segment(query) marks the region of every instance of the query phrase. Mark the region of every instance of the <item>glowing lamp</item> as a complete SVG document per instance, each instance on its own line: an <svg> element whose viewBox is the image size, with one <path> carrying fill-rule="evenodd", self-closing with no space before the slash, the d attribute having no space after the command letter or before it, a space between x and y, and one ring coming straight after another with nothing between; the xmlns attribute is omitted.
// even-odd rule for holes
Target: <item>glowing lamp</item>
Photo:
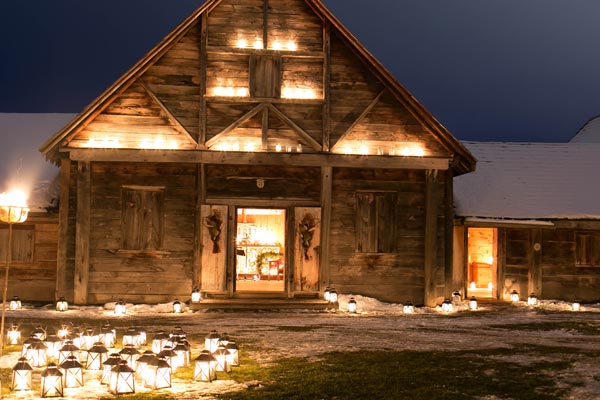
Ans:
<svg viewBox="0 0 600 400"><path fill-rule="evenodd" d="M65 361L71 356L73 356L77 357L79 352L79 347L75 346L71 340L67 340L64 345L63 345L59 351L59 356L58 360L59 364L60 364Z"/></svg>
<svg viewBox="0 0 600 400"><path fill-rule="evenodd" d="M214 356L217 362L217 366L216 369L218 372L231 372L231 365L227 363L227 358L228 352L224 346L220 345L214 353Z"/></svg>
<svg viewBox="0 0 600 400"><path fill-rule="evenodd" d="M415 311L414 304L413 306L412 302L409 301L405 303L403 307L403 312L406 314L413 314Z"/></svg>
<svg viewBox="0 0 600 400"><path fill-rule="evenodd" d="M6 344L9 345L16 345L20 344L21 340L21 333L18 325L14 324L13 323L9 329L8 328L6 339Z"/></svg>
<svg viewBox="0 0 600 400"><path fill-rule="evenodd" d="M0 221L10 224L25 222L28 216L29 208L27 207L26 196L22 191L16 190L9 192L0 194Z"/></svg>
<svg viewBox="0 0 600 400"><path fill-rule="evenodd" d="M478 306L476 298L473 296L472 296L469 301L469 306L470 310L477 310Z"/></svg>
<svg viewBox="0 0 600 400"><path fill-rule="evenodd" d="M135 370L139 377L140 375L144 380L144 375L147 367L151 360L155 359L156 355L151 351L150 350L146 350L141 354L137 360Z"/></svg>
<svg viewBox="0 0 600 400"><path fill-rule="evenodd" d="M28 361L32 366L37 368L45 366L47 363L47 358L46 345L42 341L38 341L32 343L27 349L25 355Z"/></svg>
<svg viewBox="0 0 600 400"><path fill-rule="evenodd" d="M103 364L108 358L108 349L104 346L102 342L96 342L87 352L86 365L86 369L91 370L102 370Z"/></svg>
<svg viewBox="0 0 600 400"><path fill-rule="evenodd" d="M102 372L101 383L106 384L110 383L110 378L112 369L119 365L120 361L122 360L120 355L117 353L111 353L108 358L103 365Z"/></svg>
<svg viewBox="0 0 600 400"><path fill-rule="evenodd" d="M116 343L116 333L115 331L110 324L107 323L101 327L101 332L99 336L99 340L103 343L105 347L110 348L114 347Z"/></svg>
<svg viewBox="0 0 600 400"><path fill-rule="evenodd" d="M153 339L152 342L152 352L156 354L160 353L168 341L169 339L169 335L167 335L165 331L161 330L155 334Z"/></svg>
<svg viewBox="0 0 600 400"><path fill-rule="evenodd" d="M46 344L46 349L47 357L53 359L57 359L59 355L59 352L62 346L62 342L60 338L56 335L48 335L44 341L45 346Z"/></svg>
<svg viewBox="0 0 600 400"><path fill-rule="evenodd" d="M120 394L135 393L134 371L128 364L126 360L121 360L118 365L114 367L111 371L109 385L109 391L116 395Z"/></svg>
<svg viewBox="0 0 600 400"><path fill-rule="evenodd" d="M138 350L131 344L128 344L124 346L124 347L119 353L122 359L128 364L130 368L134 368L135 367L135 363L140 354Z"/></svg>
<svg viewBox="0 0 600 400"><path fill-rule="evenodd" d="M95 334L93 329L91 328L87 328L82 336L82 339L81 350L88 350L93 347L93 346L98 340L98 335Z"/></svg>
<svg viewBox="0 0 600 400"><path fill-rule="evenodd" d="M215 358L211 354L208 350L203 350L199 356L195 360L195 365L193 378L195 381L210 382L217 379L217 373L216 368L217 362Z"/></svg>
<svg viewBox="0 0 600 400"><path fill-rule="evenodd" d="M239 348L235 340L230 340L226 347L226 348L229 353L227 356L227 361L229 365L234 366L238 366L240 365L239 358Z"/></svg>
<svg viewBox="0 0 600 400"><path fill-rule="evenodd" d="M441 307L442 311L448 313L453 311L453 306L451 301L447 299L445 299L442 304Z"/></svg>
<svg viewBox="0 0 600 400"><path fill-rule="evenodd" d="M228 334L224 332L225 333L221 334L219 341L219 345L227 346L230 340L230 338Z"/></svg>
<svg viewBox="0 0 600 400"><path fill-rule="evenodd" d="M329 302L330 300L330 293L331 289L332 288L328 287L324 290L324 292L323 296L325 301Z"/></svg>
<svg viewBox="0 0 600 400"><path fill-rule="evenodd" d="M182 340L175 345L176 346L172 349L176 356L173 360L174 365L174 369L181 367L187 367L189 363L189 348Z"/></svg>
<svg viewBox="0 0 600 400"><path fill-rule="evenodd" d="M50 363L45 370L41 373L41 397L45 398L48 397L63 397L63 385L62 372L60 371L55 363Z"/></svg>
<svg viewBox="0 0 600 400"><path fill-rule="evenodd" d="M34 335L30 335L23 343L21 354L23 356L25 356L28 349L33 343L42 342L38 337Z"/></svg>
<svg viewBox="0 0 600 400"><path fill-rule="evenodd" d="M135 327L136 333L137 331L138 341L138 346L145 346L147 343L147 333L145 329L141 327Z"/></svg>
<svg viewBox="0 0 600 400"><path fill-rule="evenodd" d="M178 300L177 299L172 303L173 313L183 313L183 307L182 303Z"/></svg>
<svg viewBox="0 0 600 400"><path fill-rule="evenodd" d="M13 368L12 371L12 377L11 390L15 391L28 390L32 390L32 373L33 369L25 357L21 357Z"/></svg>
<svg viewBox="0 0 600 400"><path fill-rule="evenodd" d="M513 290L510 295L510 300L512 303L516 303L519 302L519 295L517 291L518 290Z"/></svg>
<svg viewBox="0 0 600 400"><path fill-rule="evenodd" d="M216 330L212 330L209 334L205 339L205 349L209 351L210 353L214 353L217 349L219 345L220 337Z"/></svg>
<svg viewBox="0 0 600 400"><path fill-rule="evenodd" d="M9 304L9 309L12 310L19 310L22 308L22 304L20 298L17 296L13 296Z"/></svg>
<svg viewBox="0 0 600 400"><path fill-rule="evenodd" d="M57 335L60 339L64 339L68 337L70 333L70 329L69 329L68 325L64 324L63 323L57 331Z"/></svg>
<svg viewBox="0 0 600 400"><path fill-rule="evenodd" d="M68 310L68 303L63 296L57 301L56 306L56 311L63 312Z"/></svg>
<svg viewBox="0 0 600 400"><path fill-rule="evenodd" d="M37 326L31 333L31 335L36 337L42 341L44 341L46 337L46 332L41 326Z"/></svg>
<svg viewBox="0 0 600 400"><path fill-rule="evenodd" d="M120 300L116 302L114 310L114 314L118 316L122 316L126 315L126 304L124 300Z"/></svg>
<svg viewBox="0 0 600 400"><path fill-rule="evenodd" d="M63 388L72 388L81 387L84 385L83 378L82 364L78 361L76 357L70 355L59 367L63 374Z"/></svg>
<svg viewBox="0 0 600 400"><path fill-rule="evenodd" d="M329 294L329 302L334 304L338 302L338 294L336 290L337 289L331 288Z"/></svg>
<svg viewBox="0 0 600 400"><path fill-rule="evenodd" d="M352 297L351 297L348 302L347 307L347 311L350 313L356 313L357 311L357 304L356 300Z"/></svg>
<svg viewBox="0 0 600 400"><path fill-rule="evenodd" d="M581 310L581 302L578 300L577 300L572 303L572 310L576 312Z"/></svg>
<svg viewBox="0 0 600 400"><path fill-rule="evenodd" d="M177 363L177 355L174 351L172 347L168 346L167 346L156 356L163 359L169 364L173 371L175 371L178 366Z"/></svg>
<svg viewBox="0 0 600 400"><path fill-rule="evenodd" d="M144 386L152 389L171 388L171 367L167 361L159 357L154 357L148 364L142 379Z"/></svg>
<svg viewBox="0 0 600 400"><path fill-rule="evenodd" d="M528 297L527 302L529 306L535 306L538 304L538 300L537 296L533 293L531 293Z"/></svg>
<svg viewBox="0 0 600 400"><path fill-rule="evenodd" d="M191 302L194 303L200 303L201 301L201 293L199 288L198 287L194 287L191 294Z"/></svg>
<svg viewBox="0 0 600 400"><path fill-rule="evenodd" d="M126 330L122 340L123 346L127 346L130 345L135 347L139 347L138 333L134 327L131 327Z"/></svg>

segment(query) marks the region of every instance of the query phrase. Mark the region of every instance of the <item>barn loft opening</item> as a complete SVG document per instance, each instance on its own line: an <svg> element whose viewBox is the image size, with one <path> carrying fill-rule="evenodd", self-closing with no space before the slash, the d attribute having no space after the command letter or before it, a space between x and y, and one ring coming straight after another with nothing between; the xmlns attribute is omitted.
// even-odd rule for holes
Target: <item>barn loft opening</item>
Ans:
<svg viewBox="0 0 600 400"><path fill-rule="evenodd" d="M468 295L480 298L489 298L496 297L497 289L497 228L468 228Z"/></svg>
<svg viewBox="0 0 600 400"><path fill-rule="evenodd" d="M236 292L283 292L285 288L285 250L284 246L285 240L285 229L286 213L284 209L249 208L237 208L236 265Z"/></svg>

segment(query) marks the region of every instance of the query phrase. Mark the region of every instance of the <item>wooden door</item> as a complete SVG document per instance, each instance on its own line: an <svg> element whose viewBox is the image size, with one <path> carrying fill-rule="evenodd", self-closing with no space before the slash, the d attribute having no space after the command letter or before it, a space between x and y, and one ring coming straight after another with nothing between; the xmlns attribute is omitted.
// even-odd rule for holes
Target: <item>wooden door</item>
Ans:
<svg viewBox="0 0 600 400"><path fill-rule="evenodd" d="M218 294L227 293L227 236L228 207L221 205L201 205L201 231L200 235L201 245L201 271L200 275L201 279L200 286L202 292Z"/></svg>
<svg viewBox="0 0 600 400"><path fill-rule="evenodd" d="M319 289L319 275L320 269L319 265L320 253L321 208L317 207L299 207L295 208L294 219L295 232L294 239L294 268L293 291L297 293L318 293Z"/></svg>

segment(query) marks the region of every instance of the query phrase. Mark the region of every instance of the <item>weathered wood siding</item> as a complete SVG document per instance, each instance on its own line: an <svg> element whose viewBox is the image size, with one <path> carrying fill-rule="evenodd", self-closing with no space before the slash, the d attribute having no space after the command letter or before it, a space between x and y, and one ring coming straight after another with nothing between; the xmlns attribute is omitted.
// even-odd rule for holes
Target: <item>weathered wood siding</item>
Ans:
<svg viewBox="0 0 600 400"><path fill-rule="evenodd" d="M96 304L123 299L135 302L146 302L151 303L171 301L176 297L186 298L192 290L192 265L195 225L196 166L192 165L105 163L93 163L91 183L92 190L91 199L90 264L87 299L89 303ZM162 251L122 251L121 208L121 188L125 185L164 187L165 198L164 221L164 241Z"/></svg>
<svg viewBox="0 0 600 400"><path fill-rule="evenodd" d="M31 214L25 224L13 225L13 260L9 268L9 278L7 295L9 300L12 296L18 296L24 301L53 302L56 280L56 262L58 235L58 218L56 214L42 215ZM0 224L1 246L7 246L8 228L7 224ZM0 275L4 280L5 272L5 249L2 250L3 257L0 261Z"/></svg>
<svg viewBox="0 0 600 400"><path fill-rule="evenodd" d="M330 243L330 283L343 293L359 293L377 298L384 301L424 303L424 267L425 185L425 172L412 170L392 171L378 170L334 169L333 182ZM397 192L396 217L396 253L357 253L356 248L356 222L357 214L356 191L393 191ZM434 279L440 286L444 284L444 215L441 205L438 210L438 230L437 269ZM442 182L437 191L441 196L444 192Z"/></svg>
<svg viewBox="0 0 600 400"><path fill-rule="evenodd" d="M517 290L521 298L526 300L528 295L528 276L531 259L530 244L530 233L528 228L506 228L505 231L506 238L504 268L504 276L505 280L502 287L501 287L505 300L513 290Z"/></svg>

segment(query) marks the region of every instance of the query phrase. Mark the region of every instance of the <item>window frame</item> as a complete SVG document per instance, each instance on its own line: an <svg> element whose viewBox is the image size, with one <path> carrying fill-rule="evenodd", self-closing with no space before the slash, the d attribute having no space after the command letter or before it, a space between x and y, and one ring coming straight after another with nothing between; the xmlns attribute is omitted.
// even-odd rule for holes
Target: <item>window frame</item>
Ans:
<svg viewBox="0 0 600 400"><path fill-rule="evenodd" d="M575 265L583 267L600 267L600 232L590 231L575 231Z"/></svg>

